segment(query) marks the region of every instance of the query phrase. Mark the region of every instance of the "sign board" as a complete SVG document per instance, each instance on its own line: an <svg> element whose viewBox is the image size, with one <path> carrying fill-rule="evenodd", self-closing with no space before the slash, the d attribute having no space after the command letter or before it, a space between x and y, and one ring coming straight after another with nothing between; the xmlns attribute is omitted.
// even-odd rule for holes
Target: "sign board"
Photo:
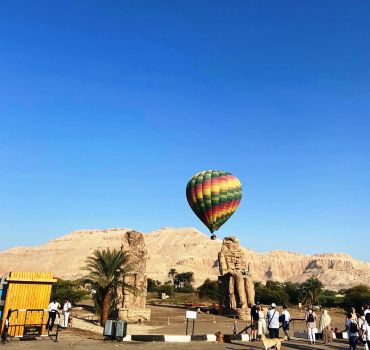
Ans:
<svg viewBox="0 0 370 350"><path fill-rule="evenodd" d="M190 310L186 311L186 319L196 319L197 315L197 312L195 311L188 311Z"/></svg>
<svg viewBox="0 0 370 350"><path fill-rule="evenodd" d="M41 336L42 329L42 325L25 325L24 328L23 337L34 337Z"/></svg>

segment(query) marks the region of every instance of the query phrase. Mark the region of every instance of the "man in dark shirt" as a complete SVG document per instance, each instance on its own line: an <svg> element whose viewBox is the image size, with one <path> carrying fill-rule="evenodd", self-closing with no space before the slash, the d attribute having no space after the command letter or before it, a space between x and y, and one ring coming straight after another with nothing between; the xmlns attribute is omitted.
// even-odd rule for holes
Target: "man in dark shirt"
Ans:
<svg viewBox="0 0 370 350"><path fill-rule="evenodd" d="M251 341L255 341L257 340L258 326L259 315L258 310L259 304L258 302L252 306L251 309L251 326L252 324L251 330L252 328L251 335Z"/></svg>

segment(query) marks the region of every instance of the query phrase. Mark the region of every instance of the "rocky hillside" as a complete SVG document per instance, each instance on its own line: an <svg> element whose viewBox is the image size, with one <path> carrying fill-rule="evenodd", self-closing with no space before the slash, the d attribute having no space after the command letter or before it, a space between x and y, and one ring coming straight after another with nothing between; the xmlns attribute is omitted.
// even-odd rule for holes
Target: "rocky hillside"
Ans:
<svg viewBox="0 0 370 350"><path fill-rule="evenodd" d="M0 252L0 274L13 270L40 271L52 271L56 276L64 278L75 278L83 276L84 272L82 268L85 260L95 249L120 247L122 237L128 229L116 229L75 231L67 235L52 240L38 247L19 247ZM312 276L318 277L329 289L337 289L363 283L370 285L370 263L361 262L346 254L326 254L306 255L283 251L274 251L267 253L259 253L245 248L246 259L251 263L252 274L255 280L263 281L269 280L302 282ZM173 268L180 272L193 271L197 285L201 284L206 278L216 279L218 274L217 257L222 241L218 240L211 241L208 236L192 228L164 228L144 235L149 257L147 268L148 276L163 282L167 279L167 272Z"/></svg>

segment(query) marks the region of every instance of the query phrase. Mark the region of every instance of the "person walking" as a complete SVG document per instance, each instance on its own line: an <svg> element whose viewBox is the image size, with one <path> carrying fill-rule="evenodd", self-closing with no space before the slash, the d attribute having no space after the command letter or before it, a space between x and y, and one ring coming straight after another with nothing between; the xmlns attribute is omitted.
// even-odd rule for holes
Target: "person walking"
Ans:
<svg viewBox="0 0 370 350"><path fill-rule="evenodd" d="M52 331L57 314L57 310L62 306L54 299L53 298L48 307L48 319L46 324L46 328L50 331Z"/></svg>
<svg viewBox="0 0 370 350"><path fill-rule="evenodd" d="M69 322L70 311L71 307L72 307L70 302L66 299L64 300L63 311L64 318L63 323L63 327L66 328L68 327Z"/></svg>
<svg viewBox="0 0 370 350"><path fill-rule="evenodd" d="M279 338L279 313L276 308L276 304L274 303L271 304L271 309L267 312L267 316L269 335L270 339L275 338Z"/></svg>
<svg viewBox="0 0 370 350"><path fill-rule="evenodd" d="M345 326L347 331L349 342L349 350L357 350L358 338L358 326L357 321L353 319L353 315L351 312L347 313L347 318L345 322Z"/></svg>
<svg viewBox="0 0 370 350"><path fill-rule="evenodd" d="M315 344L316 338L316 333L317 329L316 322L317 317L311 306L310 306L307 311L305 317L306 324L308 333L308 338L310 342L310 344Z"/></svg>
<svg viewBox="0 0 370 350"><path fill-rule="evenodd" d="M331 323L331 318L328 312L328 310L324 309L322 314L321 315L319 326L319 332L321 332L323 337L324 344L326 345L330 344L333 340L332 330Z"/></svg>
<svg viewBox="0 0 370 350"><path fill-rule="evenodd" d="M258 336L261 337L262 335L267 333L266 317L262 305L259 305L258 312L259 316L258 323Z"/></svg>
<svg viewBox="0 0 370 350"><path fill-rule="evenodd" d="M290 340L289 333L288 335L289 325L290 319L291 317L286 305L283 305L283 309L282 313L280 317L280 320L282 324L282 328L284 333L287 338L287 340Z"/></svg>

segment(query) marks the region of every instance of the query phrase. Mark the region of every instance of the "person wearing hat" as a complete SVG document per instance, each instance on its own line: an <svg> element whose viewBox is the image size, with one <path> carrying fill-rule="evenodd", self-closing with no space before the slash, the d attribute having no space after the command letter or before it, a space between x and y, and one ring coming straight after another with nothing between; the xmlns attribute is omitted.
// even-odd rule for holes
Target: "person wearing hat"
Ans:
<svg viewBox="0 0 370 350"><path fill-rule="evenodd" d="M271 308L267 313L267 321L268 325L269 335L271 339L275 338L279 338L279 313L276 308L276 304L274 303L271 304Z"/></svg>

